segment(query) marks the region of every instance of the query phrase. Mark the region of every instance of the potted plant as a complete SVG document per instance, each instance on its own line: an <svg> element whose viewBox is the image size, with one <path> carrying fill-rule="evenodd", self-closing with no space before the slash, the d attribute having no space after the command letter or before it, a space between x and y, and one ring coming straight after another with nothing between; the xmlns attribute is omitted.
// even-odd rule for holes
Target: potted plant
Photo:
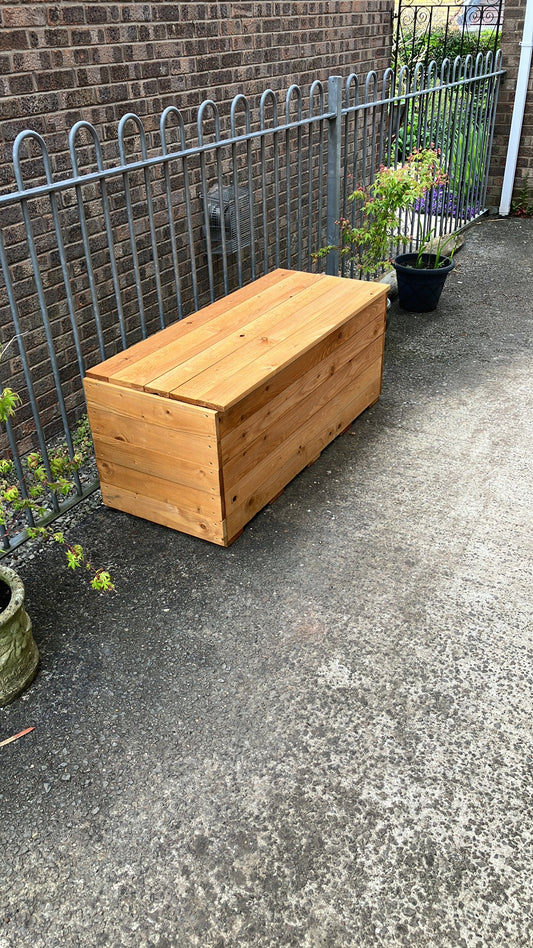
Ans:
<svg viewBox="0 0 533 948"><path fill-rule="evenodd" d="M0 458L0 537L2 541L23 529L26 511L31 511L39 521L47 513L47 497L50 492L65 495L72 490L72 474L83 464L84 456L82 451L70 459L64 444L49 453L48 472L38 452L30 453L25 459L25 487L19 482L13 460L7 456ZM0 707L11 702L31 683L37 671L38 651L32 633L32 624L26 612L24 586L17 573L0 562ZM25 528L29 538L52 539L64 547L69 569L84 567L90 572L92 587L98 590L110 590L114 587L109 572L104 569L94 569L87 560L81 546L67 543L62 532L53 530L52 525ZM20 397L9 388L4 388L0 395L0 423L15 415Z"/></svg>
<svg viewBox="0 0 533 948"><path fill-rule="evenodd" d="M315 260L324 257L336 249L342 261L351 265L359 278L365 276L376 278L384 266L390 263L390 251L393 244L407 246L413 239L405 231L410 219L417 210L417 204L430 192L441 191L448 179L442 168L438 150L431 147L414 151L405 162L397 167L382 166L369 188L357 188L349 197L354 206L351 221L344 217L338 223L340 230L340 245L327 245L314 253ZM444 258L442 254L435 255L415 253L416 269L437 269L441 278L444 271ZM400 305L404 302L401 296Z"/></svg>
<svg viewBox="0 0 533 948"><path fill-rule="evenodd" d="M418 252L400 254L392 261L396 272L397 280L399 304L401 308L413 312L429 312L436 309L447 277L454 266L453 257L455 246L446 254L445 249L456 240L453 236L439 240L433 245L425 243Z"/></svg>

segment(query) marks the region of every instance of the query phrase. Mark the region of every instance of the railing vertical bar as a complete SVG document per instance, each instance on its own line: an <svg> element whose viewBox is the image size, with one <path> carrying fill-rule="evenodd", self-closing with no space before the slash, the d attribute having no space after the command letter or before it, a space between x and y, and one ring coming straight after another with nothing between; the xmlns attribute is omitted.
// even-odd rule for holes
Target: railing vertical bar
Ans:
<svg viewBox="0 0 533 948"><path fill-rule="evenodd" d="M316 122L310 122L308 129L307 151L308 159L308 177L307 202L308 206L307 221L307 233L308 237L307 250L307 268L310 272L312 268L313 232L313 208L315 199L315 194L313 186L314 176L314 139L316 127ZM319 109L319 115L324 113L324 96L322 83L317 79L311 86L309 96L309 117L313 119L315 94L318 93ZM318 179L318 196L317 215L319 227L318 232L319 240L321 235L320 224L320 197L321 171L319 166ZM320 136L322 127L320 121L318 127ZM318 155L320 145L319 138Z"/></svg>
<svg viewBox="0 0 533 948"><path fill-rule="evenodd" d="M351 74L346 81L345 98L344 149L345 153L344 162L343 187L341 216L346 219L348 215L348 199L359 184L358 177L358 142L360 111L359 94L359 80L355 74ZM350 180L348 145L350 133L350 124L353 124L353 144L351 166L351 178ZM355 202L351 202L350 213L351 224L355 227L357 211ZM346 260L342 257L340 263L341 276L346 274ZM355 266L353 260L349 263L351 279L355 274ZM350 107L350 97L353 86L354 103Z"/></svg>
<svg viewBox="0 0 533 948"><path fill-rule="evenodd" d="M200 106L198 111L197 122L198 140L200 148L200 181L203 210L209 289L211 302L215 301L216 296L214 279L213 256L211 233L211 226L207 196L207 180L206 155L203 146L204 142L203 131L204 114L209 107L212 111L215 123L215 141L219 140L219 113L216 104L211 100L205 100ZM225 230L223 225L224 219L224 210L219 182L220 215L221 225L221 240L223 257L225 258Z"/></svg>
<svg viewBox="0 0 533 948"><path fill-rule="evenodd" d="M268 238L269 228L269 224L267 186L267 140L266 135L262 135L260 141L261 184L261 207L262 229L263 255L263 270L265 274L268 272L269 265L268 258L268 250L269 242ZM259 109L260 121L260 129L265 130L265 105L268 98L271 98L274 104L274 111L276 114L276 100L274 92L269 89L264 92L261 97Z"/></svg>
<svg viewBox="0 0 533 948"><path fill-rule="evenodd" d="M16 137L13 148L13 155L15 174L21 197L21 207L31 263L48 350L61 419L70 457L74 455L68 420L54 344L48 313L31 219L27 200L22 195L24 186L20 164L20 149L24 141L28 138L34 138L41 141L44 148L44 142L36 132L27 132L23 131ZM43 457L47 473L51 477L51 473L46 448ZM59 509L56 495L51 493L52 502L55 512ZM79 480L76 473L74 480L77 489L80 489Z"/></svg>
<svg viewBox="0 0 533 948"><path fill-rule="evenodd" d="M297 241L297 269L302 270L302 242L303 238L302 229L302 212L303 176L302 136L302 128L299 124L297 131L297 207L296 221ZM298 100L298 120L301 120L302 110L301 94ZM308 129L311 129L311 124Z"/></svg>
<svg viewBox="0 0 533 948"><path fill-rule="evenodd" d="M240 104L244 105L246 135L244 136L246 143L247 194L249 219L249 232L251 248L251 257L252 279L255 279L254 228L252 193L252 170L249 135L251 128L249 102L243 94L237 94L232 103L230 113L230 125L232 138L236 139L236 118L237 108ZM232 145L232 172L237 244L237 258L238 280L239 286L243 286L242 235L242 227L239 194L238 161L237 142L235 140Z"/></svg>
<svg viewBox="0 0 533 948"><path fill-rule="evenodd" d="M26 386L40 450L47 474L51 479L51 474L45 438L40 420L30 368L23 337L17 302L6 253L3 233L0 228L0 263L14 327L14 332L22 364ZM24 498L27 498L27 492L19 455L9 417L6 422L8 437L19 481ZM31 511L27 511L29 525L34 526L34 519Z"/></svg>
<svg viewBox="0 0 533 948"><path fill-rule="evenodd" d="M146 195L152 260L154 267L154 276L156 291L159 321L162 330L165 326L165 316L160 274L159 260L155 228L153 203L152 188L153 186L149 167L144 167L144 174L145 187ZM143 129L142 146L146 151L144 131Z"/></svg>
<svg viewBox="0 0 533 948"><path fill-rule="evenodd" d="M444 98L442 110L441 137L437 143L442 155L446 172L450 177L450 157L453 151L453 139L455 124L456 104L455 91L450 82L450 60L445 60L441 68L441 82L444 86ZM442 197L443 214L446 214L445 231L449 230L448 224L450 215L446 212L453 206L453 194L451 177L443 188Z"/></svg>
<svg viewBox="0 0 533 948"><path fill-rule="evenodd" d="M374 179L376 171L376 141L377 137L376 120L376 108L378 84L377 74L373 71L368 74L367 81L365 85L365 103L366 107L365 114L368 113L371 130L370 143L370 159L368 171L368 183L371 183ZM371 98L370 95L370 84L372 87Z"/></svg>
<svg viewBox="0 0 533 948"><path fill-rule="evenodd" d="M243 287L242 237L241 239L241 222L239 192L238 161L237 143L234 141L231 146L232 162L232 175L235 215L237 250L237 269L238 283L239 287ZM232 137L235 137L235 114L236 102L241 97L237 96L233 101L231 108L231 113ZM224 218L221 214L221 219L224 225Z"/></svg>
<svg viewBox="0 0 533 948"><path fill-rule="evenodd" d="M50 192L50 199L53 221L60 261L61 268L65 290L67 308L71 325L80 377L80 382L85 377L85 366L78 329L67 261L64 244L62 237L57 202L57 198L55 192Z"/></svg>
<svg viewBox="0 0 533 948"><path fill-rule="evenodd" d="M337 245L339 231L338 222L340 215L341 177L342 125L342 76L331 76L328 80L328 109L331 114L328 127L327 213L327 245ZM332 251L326 259L326 272L331 275L337 275L339 268L339 256L338 251Z"/></svg>
<svg viewBox="0 0 533 948"><path fill-rule="evenodd" d="M78 183L75 187L76 200L84 250L92 309L95 323L101 360L105 360L105 348L93 266L91 248L88 234L85 210L83 199L82 187ZM69 145L72 168L77 178L79 174L78 163L75 140L77 132L82 128L90 129L94 140L96 136L96 130L87 122L79 122L74 125L69 134Z"/></svg>
<svg viewBox="0 0 533 948"><path fill-rule="evenodd" d="M382 81L382 92L381 96L382 104L380 108L379 131L378 162L378 167L385 163L385 149L387 144L389 124L388 117L390 113L390 101L392 94L394 78L394 74L392 69L387 69L384 73Z"/></svg>
<svg viewBox="0 0 533 948"><path fill-rule="evenodd" d="M255 205L254 200L253 177L252 144L252 140L249 135L251 127L249 108L249 104L247 99L246 133L246 156L249 217L250 251L250 257L251 279L255 280L257 276L256 258L255 217Z"/></svg>
<svg viewBox="0 0 533 948"><path fill-rule="evenodd" d="M170 177L171 171L171 162L165 162L163 167L165 192L169 227L169 231L177 310L179 319L183 318L183 311L180 274L178 256L175 220ZM167 133L167 121L172 116L177 117L180 136L181 151L185 149L184 125L181 114L175 106L168 106L162 114L160 121L160 134L162 155L168 154Z"/></svg>
<svg viewBox="0 0 533 948"><path fill-rule="evenodd" d="M194 240L190 187L189 176L190 172L189 165L189 159L187 155L183 155L181 161L181 165L183 180L187 238L191 279L191 285L195 310L199 310L200 302Z"/></svg>
<svg viewBox="0 0 533 948"><path fill-rule="evenodd" d="M286 216L287 246L286 264L289 270L291 266L292 244L292 216L291 211L292 207L291 174L291 139L290 106L291 98L295 93L297 101L297 116L299 121L301 117L301 90L295 83L289 87L286 95L285 106L285 122L286 126L285 137L285 171L286 203ZM297 239L299 240L300 233L298 229L300 211L298 207L297 212ZM297 155L297 167L300 172L300 154ZM300 129L298 126L298 137L297 148L300 143ZM297 189L299 177L297 173ZM297 202L299 192L297 191Z"/></svg>
<svg viewBox="0 0 533 948"><path fill-rule="evenodd" d="M476 214L476 193L478 189L480 177L478 175L479 171L482 180L484 169L482 162L481 146L482 128L480 121L480 99L481 83L479 76L480 59L483 60L483 54L479 53L476 59L475 73L478 77L471 89L472 109L471 107L472 119L469 131L472 136L467 157L470 165L470 173L468 182L465 213L467 220Z"/></svg>
<svg viewBox="0 0 533 948"><path fill-rule="evenodd" d="M224 210L224 191L222 165L222 146L218 143L215 148L217 180L217 184L221 213L221 254L223 277L224 295L229 294L228 254ZM217 133L217 141L220 137ZM235 194L235 200L237 200L237 194Z"/></svg>
<svg viewBox="0 0 533 948"><path fill-rule="evenodd" d="M150 176L150 169L146 163L143 168L144 189L146 196L146 206L150 239L151 257L154 268L154 278L160 327L164 329L165 323L164 308L163 304L158 253L156 243L152 191L152 182ZM145 130L141 120L135 113L129 113L122 118L119 124L119 146L123 165L127 164L125 152L124 136L126 125L130 122L136 126L139 136L142 161L146 162L148 156ZM134 263L138 277L140 290L140 271L136 246L135 245ZM145 315L143 306L142 308L144 329L142 337L146 337ZM127 200L131 210L131 197L128 180Z"/></svg>
<svg viewBox="0 0 533 948"><path fill-rule="evenodd" d="M132 262L135 278L135 284L142 338L145 339L147 335L140 269L134 226L133 209L132 205L128 170L124 139L125 127L130 120L134 122L138 130L141 123L139 117L132 113L126 113L119 122L118 133L119 151L123 170L122 175L128 223L128 228L132 257Z"/></svg>
<svg viewBox="0 0 533 948"><path fill-rule="evenodd" d="M122 345L125 350L127 343L119 282L115 256L113 233L110 215L106 181L103 176L99 182L107 244L114 292L117 306L117 312ZM78 166L75 148L75 136L80 129L85 129L92 137L98 171L103 173L104 169L101 144L95 128L89 123L85 121L80 121L74 125L70 132L69 139L71 158L74 173L78 176ZM88 263L93 269L89 256ZM94 287L95 296L96 298L96 288ZM105 349L103 357L105 359Z"/></svg>
<svg viewBox="0 0 533 948"><path fill-rule="evenodd" d="M464 112L465 117L461 122L461 136L462 146L460 150L460 169L459 180L461 184L461 198L459 203L460 211L460 219L464 220L467 213L468 182L467 175L469 171L469 152L472 139L472 110L473 106L472 83L463 87L462 103L467 105ZM465 76L468 70L470 78L472 70L472 57L468 56L465 62Z"/></svg>
<svg viewBox="0 0 533 948"><path fill-rule="evenodd" d="M489 117L489 127L487 143L486 173L482 193L481 202L482 208L485 204L488 185L488 181L490 166L490 158L492 151L493 140L501 81L501 75L495 75L491 78L489 77L490 88L494 91L491 97L491 105ZM494 63L493 70L501 69L501 53L499 50L494 59ZM489 72L492 65L492 57L489 52L486 59L486 71Z"/></svg>
<svg viewBox="0 0 533 948"><path fill-rule="evenodd" d="M320 119L319 124L318 168L318 190L317 199L318 203L317 218L317 233L318 237L317 246L320 246L322 241L323 227L324 188L323 184L324 176L324 132L325 124L323 119ZM323 107L320 111L323 112Z"/></svg>
<svg viewBox="0 0 533 948"><path fill-rule="evenodd" d="M54 229L65 291L67 308L71 325L80 375L80 380L84 378L85 372L84 363L76 320L64 245L62 238L58 210L56 193L52 190L49 194ZM15 175L20 191L24 186L19 158L19 150L24 140L33 139L39 146L44 167L47 184L53 184L49 154L45 143L41 136L35 132L29 131L20 133L15 142L14 149Z"/></svg>

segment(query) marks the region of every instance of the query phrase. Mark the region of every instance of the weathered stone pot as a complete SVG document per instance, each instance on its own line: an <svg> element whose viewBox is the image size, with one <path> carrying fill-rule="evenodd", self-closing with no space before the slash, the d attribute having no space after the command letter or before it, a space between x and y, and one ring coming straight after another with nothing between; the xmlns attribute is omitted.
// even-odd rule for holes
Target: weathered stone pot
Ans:
<svg viewBox="0 0 533 948"><path fill-rule="evenodd" d="M0 603L6 605L0 613L0 707L14 701L33 680L36 675L39 657L38 650L32 635L32 624L24 606L25 591L21 578L10 568L0 565Z"/></svg>

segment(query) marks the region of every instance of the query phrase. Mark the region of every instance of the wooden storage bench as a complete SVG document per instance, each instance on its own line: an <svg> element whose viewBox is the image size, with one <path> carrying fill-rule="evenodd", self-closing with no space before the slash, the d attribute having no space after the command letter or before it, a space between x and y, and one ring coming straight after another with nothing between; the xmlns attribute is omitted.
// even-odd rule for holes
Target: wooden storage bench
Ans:
<svg viewBox="0 0 533 948"><path fill-rule="evenodd" d="M88 371L85 388L103 499L107 505L225 546L238 536L245 524L364 410L378 399L381 388L387 290L384 285L279 269L126 350Z"/></svg>

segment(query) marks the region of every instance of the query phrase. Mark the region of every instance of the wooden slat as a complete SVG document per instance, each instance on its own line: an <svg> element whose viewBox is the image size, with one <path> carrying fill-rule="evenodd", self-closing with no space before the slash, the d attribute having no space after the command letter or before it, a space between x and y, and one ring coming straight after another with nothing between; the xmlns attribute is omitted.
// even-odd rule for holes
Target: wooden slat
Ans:
<svg viewBox="0 0 533 948"><path fill-rule="evenodd" d="M347 331L345 339L339 345L335 335L335 347L322 347L323 358L319 359L317 352L317 361L304 360L296 377L280 388L269 389L267 401L250 398L219 417L219 426L221 442L221 453L225 463L236 454L246 449L251 442L268 428L276 424L293 404L303 398L312 398L316 389L330 376L338 372L340 368L350 361L355 359L375 341L379 339L378 348L382 346L384 323L382 313L375 314L368 324L354 333Z"/></svg>
<svg viewBox="0 0 533 948"><path fill-rule="evenodd" d="M158 433L151 424L144 419L139 419L117 413L95 405L89 407L89 420L95 442L102 441L109 443L125 444L136 448L140 451L152 450L160 443L172 458L196 459L200 465L218 464L217 437L208 438L204 435L180 429L174 431L170 428L159 428Z"/></svg>
<svg viewBox="0 0 533 948"><path fill-rule="evenodd" d="M101 483L108 485L116 485L128 491L141 494L152 499L174 507L181 516L197 519L222 520L221 513L220 498L210 493L169 481L162 477L150 475L144 472L124 467L114 462L99 460L98 465Z"/></svg>
<svg viewBox="0 0 533 948"><path fill-rule="evenodd" d="M263 312L261 307L254 308L253 318L249 314L246 324L239 324L234 332L221 332L193 357L154 379L145 387L148 391L179 399L185 396L193 403L197 404L197 393L204 388L210 388L224 380L229 374L240 372L245 378L248 365L261 354L283 341L289 332L294 333L302 326L310 323L320 309L322 296L331 294L323 275L320 280L315 279L311 285L298 288L292 280L290 298L283 298ZM227 320L225 330L229 329ZM303 277L310 275L298 274Z"/></svg>
<svg viewBox="0 0 533 948"><path fill-rule="evenodd" d="M223 546L227 546L225 526L221 520L193 516L187 511L179 509L173 504L145 496L143 491L137 492L128 490L122 487L103 483L102 488L102 499L106 505L119 510L209 541Z"/></svg>
<svg viewBox="0 0 533 948"><path fill-rule="evenodd" d="M141 450L135 445L127 444L112 438L100 438L95 434L94 443L96 456L99 462L115 463L124 468L130 468L138 472L161 477L170 482L214 494L220 494L220 477L218 461L216 457L209 463L201 464L197 456L184 458L171 454L164 441L155 440L153 449L145 448Z"/></svg>
<svg viewBox="0 0 533 948"><path fill-rule="evenodd" d="M87 404L90 418L91 408L101 408L122 416L144 421L151 426L169 429L175 431L189 432L209 438L216 438L216 416L211 410L193 405L162 399L157 396L121 388L96 380L85 377L84 384ZM164 433L158 432L153 439L166 437Z"/></svg>
<svg viewBox="0 0 533 948"><path fill-rule="evenodd" d="M356 307L349 293L351 281L330 278L337 281L332 287L323 310L302 324L293 332L288 328L282 340L261 354L244 367L238 357L228 357L226 377L219 378L213 387L209 387L209 374L193 379L171 391L171 397L223 411L240 402L256 389L267 385L287 368L310 352L315 350L336 331L341 332L343 325L353 319L355 312L360 315L361 327L367 322L368 300L378 295L382 297L383 311L385 306L385 296L371 287L368 291L367 302Z"/></svg>
<svg viewBox="0 0 533 948"><path fill-rule="evenodd" d="M219 415L220 438L225 438L226 434L241 425L260 409L269 405L274 399L307 374L309 370L334 353L336 349L353 338L354 342L354 352L365 347L373 339L384 334L386 317L385 300L373 304L369 309L361 327L357 317L342 328L334 332L319 344L299 357L291 364L271 378L225 412Z"/></svg>
<svg viewBox="0 0 533 948"><path fill-rule="evenodd" d="M166 395L165 388L157 385L157 379L167 371L178 370L182 365L187 371L194 362L193 357L210 352L212 346L237 330L244 332L248 324L258 316L271 310L278 304L293 296L322 278L308 273L292 273L285 271L283 278L278 280L274 285L256 289L254 294L248 293L245 299L239 301L233 294L227 298L230 302L219 315L210 315L186 334L165 343L162 332L158 349L113 374L111 380L116 384L147 390Z"/></svg>
<svg viewBox="0 0 533 948"><path fill-rule="evenodd" d="M239 289L233 293L205 307L196 313L173 324L88 370L86 375L90 378L108 381L138 361L158 351L175 340L184 338L191 332L242 302L253 299L256 294L291 277L293 271L278 269Z"/></svg>
<svg viewBox="0 0 533 948"><path fill-rule="evenodd" d="M327 413L320 412L312 416L304 426L276 451L239 483L235 489L228 491L226 501L226 517L228 544L241 531L243 526L307 465L356 417L378 399L381 387L381 358L376 365L368 369L371 380L363 391L351 392L341 392L330 406Z"/></svg>
<svg viewBox="0 0 533 948"><path fill-rule="evenodd" d="M340 395L348 389L355 392L365 389L376 376L381 376L382 339L378 338L355 356L347 360L345 353L339 353L337 358L333 357L320 364L319 372L314 371L279 396L275 404L270 404L268 413L261 411L250 419L246 439L242 439L240 450L235 450L235 441L228 442L235 451L231 457L226 455L227 442L222 442L223 474L227 492L231 491L249 472L261 464L296 432L304 427L312 416L323 412L327 415L330 411L330 403L334 403Z"/></svg>

